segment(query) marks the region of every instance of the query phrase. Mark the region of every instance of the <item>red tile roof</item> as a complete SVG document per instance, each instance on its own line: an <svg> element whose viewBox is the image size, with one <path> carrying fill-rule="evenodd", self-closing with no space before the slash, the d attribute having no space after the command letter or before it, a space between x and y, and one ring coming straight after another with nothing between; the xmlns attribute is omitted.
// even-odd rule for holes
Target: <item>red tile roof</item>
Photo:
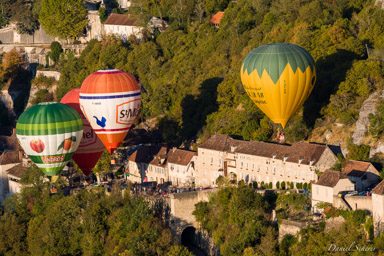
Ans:
<svg viewBox="0 0 384 256"><path fill-rule="evenodd" d="M287 162L298 163L301 159L301 163L308 165L312 160L312 164L316 164L328 146L323 144L300 142L293 143L292 145L265 142L236 140L227 135L214 134L206 142L198 147L202 148L220 151L232 152L237 153L260 156L268 158L273 158L283 160L285 157Z"/></svg>
<svg viewBox="0 0 384 256"><path fill-rule="evenodd" d="M215 24L220 24L220 22L224 14L224 12L219 12L213 16L210 21L210 23Z"/></svg>
<svg viewBox="0 0 384 256"><path fill-rule="evenodd" d="M351 176L360 177L365 174L371 164L370 162L366 162L353 160L349 160L345 167L344 168L343 173L349 176Z"/></svg>
<svg viewBox="0 0 384 256"><path fill-rule="evenodd" d="M383 180L377 185L376 186L374 189L373 188L371 192L375 194L382 195L384 195L384 180Z"/></svg>
<svg viewBox="0 0 384 256"><path fill-rule="evenodd" d="M179 149L173 148L175 149L171 149L168 153L168 160L167 158L168 163L171 163L180 165L184 165L184 166L188 165L195 154L195 153L196 152Z"/></svg>
<svg viewBox="0 0 384 256"><path fill-rule="evenodd" d="M130 26L135 26L138 24L138 20L135 18L131 17L127 15L121 14L116 14L112 13L107 19L104 23L104 25L111 25Z"/></svg>
<svg viewBox="0 0 384 256"><path fill-rule="evenodd" d="M347 176L344 174L338 171L330 170L326 170L320 177L318 181L314 184L330 187L335 187L340 179L347 179Z"/></svg>
<svg viewBox="0 0 384 256"><path fill-rule="evenodd" d="M167 158L168 148L166 147L161 147L159 151L153 156L153 158L149 164L158 166L163 167L165 166Z"/></svg>
<svg viewBox="0 0 384 256"><path fill-rule="evenodd" d="M160 151L161 147L161 146L154 145L152 146L142 146L138 149L131 155L130 155L128 159L137 163L150 163L153 159L154 155L155 155Z"/></svg>

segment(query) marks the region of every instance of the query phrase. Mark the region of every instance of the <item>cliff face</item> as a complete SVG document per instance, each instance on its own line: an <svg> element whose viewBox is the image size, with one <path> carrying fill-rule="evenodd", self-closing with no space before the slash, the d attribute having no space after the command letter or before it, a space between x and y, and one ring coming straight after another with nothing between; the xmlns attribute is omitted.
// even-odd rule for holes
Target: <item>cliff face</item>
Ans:
<svg viewBox="0 0 384 256"><path fill-rule="evenodd" d="M359 118L356 123L356 127L354 133L353 131L352 139L354 144L360 145L367 141L365 141L365 136L368 130L369 122L370 124L369 116L370 114L374 114L376 111L376 106L378 101L383 99L384 97L384 91L378 91L369 96L367 100L365 100L360 110L359 114Z"/></svg>

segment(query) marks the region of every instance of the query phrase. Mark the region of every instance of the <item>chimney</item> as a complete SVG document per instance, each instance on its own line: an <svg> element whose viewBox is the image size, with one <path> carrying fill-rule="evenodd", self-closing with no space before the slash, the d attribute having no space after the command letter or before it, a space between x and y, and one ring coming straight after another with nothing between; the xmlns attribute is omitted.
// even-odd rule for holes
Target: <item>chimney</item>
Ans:
<svg viewBox="0 0 384 256"><path fill-rule="evenodd" d="M177 148L175 147L173 147L172 150L173 154L175 152Z"/></svg>
<svg viewBox="0 0 384 256"><path fill-rule="evenodd" d="M12 135L17 133L16 132L15 127L14 126L12 129Z"/></svg>
<svg viewBox="0 0 384 256"><path fill-rule="evenodd" d="M22 161L23 157L23 151L19 150L18 154L19 152L19 161Z"/></svg>

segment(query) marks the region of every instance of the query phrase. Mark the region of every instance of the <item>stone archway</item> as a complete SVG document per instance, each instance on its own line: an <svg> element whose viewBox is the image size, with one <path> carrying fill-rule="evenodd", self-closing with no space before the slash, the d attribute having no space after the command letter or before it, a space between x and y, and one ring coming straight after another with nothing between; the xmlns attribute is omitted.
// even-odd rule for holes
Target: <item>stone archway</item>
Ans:
<svg viewBox="0 0 384 256"><path fill-rule="evenodd" d="M199 239L200 240L199 236L196 232L196 228L192 226L187 226L182 232L180 241L181 245L187 247L189 251L190 251L196 255L200 255L204 256L207 255L202 248L201 249L199 245L200 243Z"/></svg>

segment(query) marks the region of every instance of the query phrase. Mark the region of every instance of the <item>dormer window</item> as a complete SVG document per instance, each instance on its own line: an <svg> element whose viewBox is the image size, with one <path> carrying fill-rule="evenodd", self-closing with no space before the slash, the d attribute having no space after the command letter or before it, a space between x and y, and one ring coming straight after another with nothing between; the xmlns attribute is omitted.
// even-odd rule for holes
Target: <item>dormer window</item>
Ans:
<svg viewBox="0 0 384 256"><path fill-rule="evenodd" d="M302 159L299 159L298 164L300 165L302 161Z"/></svg>
<svg viewBox="0 0 384 256"><path fill-rule="evenodd" d="M275 159L277 154L275 152L272 157L272 159Z"/></svg>
<svg viewBox="0 0 384 256"><path fill-rule="evenodd" d="M313 160L309 162L309 165L312 166L314 162Z"/></svg>
<svg viewBox="0 0 384 256"><path fill-rule="evenodd" d="M236 148L237 147L231 146L231 152L234 152Z"/></svg>
<svg viewBox="0 0 384 256"><path fill-rule="evenodd" d="M284 164L288 158L287 156L284 156L283 160Z"/></svg>

